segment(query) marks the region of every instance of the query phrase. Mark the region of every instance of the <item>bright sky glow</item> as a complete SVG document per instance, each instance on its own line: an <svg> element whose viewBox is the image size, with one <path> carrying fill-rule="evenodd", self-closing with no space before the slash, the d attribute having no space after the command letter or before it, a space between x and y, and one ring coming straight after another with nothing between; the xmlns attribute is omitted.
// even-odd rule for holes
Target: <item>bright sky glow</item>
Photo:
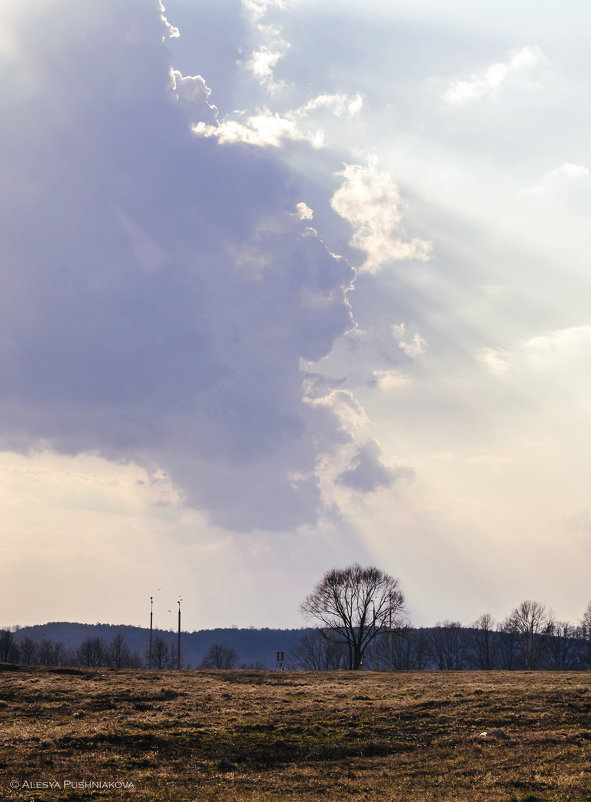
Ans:
<svg viewBox="0 0 591 802"><path fill-rule="evenodd" d="M158 598L156 626L173 627L165 613L182 594L186 627L302 625L298 605L326 569L360 561L399 576L414 623L427 626L445 618L470 622L486 611L501 619L524 598L536 599L576 622L589 601L588 566L591 553L591 474L589 462L591 336L589 87L591 10L579 2L383 2L287 0L151 0L100 0L15 3L5 3L0 35L2 149L0 153L0 391L1 625L59 620L145 624L150 594Z"/></svg>

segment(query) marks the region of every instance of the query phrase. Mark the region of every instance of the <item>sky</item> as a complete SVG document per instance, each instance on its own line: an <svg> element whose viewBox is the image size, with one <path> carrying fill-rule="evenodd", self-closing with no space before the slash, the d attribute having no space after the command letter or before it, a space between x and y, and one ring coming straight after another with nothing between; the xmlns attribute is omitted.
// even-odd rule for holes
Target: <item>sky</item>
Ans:
<svg viewBox="0 0 591 802"><path fill-rule="evenodd" d="M155 627L173 628L180 597L185 628L305 626L299 606L327 570L359 562L398 577L413 625L456 619L467 625L487 611L500 622L524 599L540 600L561 619L578 622L589 600L588 568L591 551L591 471L589 465L591 334L589 93L591 8L584 2L428 0L167 0L3 0L0 4L0 498L0 626L70 621L147 625L152 595Z"/></svg>

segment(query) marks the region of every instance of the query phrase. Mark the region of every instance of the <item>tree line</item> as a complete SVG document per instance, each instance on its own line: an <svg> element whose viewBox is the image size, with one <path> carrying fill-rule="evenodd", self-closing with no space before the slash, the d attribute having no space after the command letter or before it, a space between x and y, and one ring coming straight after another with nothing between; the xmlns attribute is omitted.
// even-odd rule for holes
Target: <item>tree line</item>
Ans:
<svg viewBox="0 0 591 802"><path fill-rule="evenodd" d="M459 621L444 621L431 628L417 628L403 626L381 633L363 655L360 668L401 671L433 670L591 670L591 640L588 629L563 622L554 622L538 633L522 629L515 621L494 623L490 614L485 614L469 627L463 627ZM344 644L333 642L325 630L319 629L303 636L293 656L294 665L301 670L336 670L349 668L348 650Z"/></svg>
<svg viewBox="0 0 591 802"><path fill-rule="evenodd" d="M77 648L68 648L63 642L45 638L38 642L29 636L19 640L15 632L4 628L0 633L0 663L65 667L81 667L90 668L105 667L115 669L129 668L133 669L146 668L161 670L177 668L177 653L175 643L158 635L153 638L151 652L148 646L142 656L136 651L131 651L123 635L117 631L108 644L101 636L85 638ZM213 644L198 667L206 669L265 668L260 663L246 665L240 662L237 652L233 649L220 644Z"/></svg>
<svg viewBox="0 0 591 802"><path fill-rule="evenodd" d="M503 620L496 622L488 612L466 627L458 621L443 621L430 628L413 628L408 620L404 596L396 579L374 567L364 568L356 564L346 568L329 570L300 606L304 615L315 622L315 628L309 629L286 657L285 666L290 669L329 670L370 668L377 670L537 670L591 670L591 601L577 625L559 619L540 602L525 600ZM75 647L47 638L37 640L6 629L0 631L0 662L27 665L170 669L178 667L175 641L156 634L143 653L130 649L122 633L115 631L109 643L102 636L88 637ZM245 665L231 646L213 642L197 667L210 669L265 668L260 662Z"/></svg>
<svg viewBox="0 0 591 802"><path fill-rule="evenodd" d="M299 667L313 670L370 667L376 669L404 670L521 669L525 670L548 669L560 670L591 669L591 601L577 626L557 619L542 603L530 600L522 601L503 622L495 622L490 614L482 614L470 627L464 628L459 621L443 621L428 629L414 629L408 623L404 598L398 580L374 567L364 568L356 564L343 569L333 569L327 572L301 606L303 614L320 624L316 631L303 637L297 649L296 662Z"/></svg>

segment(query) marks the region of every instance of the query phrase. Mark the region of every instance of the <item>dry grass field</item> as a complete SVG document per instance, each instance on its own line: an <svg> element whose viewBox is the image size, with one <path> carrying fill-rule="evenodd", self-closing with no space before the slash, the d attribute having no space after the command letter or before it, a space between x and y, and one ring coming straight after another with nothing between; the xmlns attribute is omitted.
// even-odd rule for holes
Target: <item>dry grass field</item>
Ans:
<svg viewBox="0 0 591 802"><path fill-rule="evenodd" d="M0 671L0 800L167 800L402 800L591 800L591 676L587 673L516 672L332 673L125 671L7 667ZM225 758L235 766L224 769L219 764Z"/></svg>

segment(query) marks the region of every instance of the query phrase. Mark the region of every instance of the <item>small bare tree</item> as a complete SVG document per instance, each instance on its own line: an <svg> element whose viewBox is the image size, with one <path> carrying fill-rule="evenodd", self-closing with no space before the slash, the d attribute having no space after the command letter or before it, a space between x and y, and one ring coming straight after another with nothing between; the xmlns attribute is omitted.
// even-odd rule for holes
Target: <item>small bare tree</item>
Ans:
<svg viewBox="0 0 591 802"><path fill-rule="evenodd" d="M463 655L462 626L459 621L445 621L441 623L437 623L430 633L430 653L433 661L437 669L442 670L461 670L463 667Z"/></svg>
<svg viewBox="0 0 591 802"><path fill-rule="evenodd" d="M201 662L200 668L230 670L236 668L239 662L238 656L235 650L219 644L213 644Z"/></svg>
<svg viewBox="0 0 591 802"><path fill-rule="evenodd" d="M39 643L37 651L38 661L41 665L49 666L58 664L57 660L56 645L52 640L46 638Z"/></svg>
<svg viewBox="0 0 591 802"><path fill-rule="evenodd" d="M588 668L591 669L591 601L590 601L585 611L581 620L581 631L583 640L586 642L587 647L586 652L587 650L586 659Z"/></svg>
<svg viewBox="0 0 591 802"><path fill-rule="evenodd" d="M424 630L404 626L395 629L379 640L378 655L382 665L397 671L422 670L427 666L429 649L428 638Z"/></svg>
<svg viewBox="0 0 591 802"><path fill-rule="evenodd" d="M304 670L337 670L346 666L348 662L346 647L342 644L331 641L321 629L313 632L304 634L297 646L294 653L296 664Z"/></svg>
<svg viewBox="0 0 591 802"><path fill-rule="evenodd" d="M513 619L510 616L499 625L497 630L498 634L496 645L496 657L499 667L504 670L514 670L516 667L519 649L519 633Z"/></svg>
<svg viewBox="0 0 591 802"><path fill-rule="evenodd" d="M173 668L175 663L175 654L174 647L163 638L160 636L154 636L152 644L151 667L159 670Z"/></svg>
<svg viewBox="0 0 591 802"><path fill-rule="evenodd" d="M494 622L492 617L489 613L485 613L478 618L472 625L470 630L466 634L466 654L468 662L472 668L483 670L489 670L494 667Z"/></svg>
<svg viewBox="0 0 591 802"><path fill-rule="evenodd" d="M342 569L332 569L325 574L314 590L304 601L301 606L303 614L320 622L327 637L336 643L344 644L347 648L349 669L359 670L366 647L377 637L391 627L401 625L404 608L404 598L399 588L398 580L373 567L364 568L357 564Z"/></svg>
<svg viewBox="0 0 591 802"><path fill-rule="evenodd" d="M100 636L93 638L88 638L83 641L78 648L76 656L78 664L87 667L98 667L107 665L107 659L108 655L107 648L104 641Z"/></svg>
<svg viewBox="0 0 591 802"><path fill-rule="evenodd" d="M108 665L112 668L116 669L132 667L133 660L124 637L119 631L112 638L111 643L108 648L106 657Z"/></svg>
<svg viewBox="0 0 591 802"><path fill-rule="evenodd" d="M19 650L15 638L14 633L9 629L0 630L0 662L10 663L11 662L17 662Z"/></svg>
<svg viewBox="0 0 591 802"><path fill-rule="evenodd" d="M569 623L565 621L557 621L551 620L548 627L547 662L548 668L556 670L564 670L574 668L577 662L576 647L576 629Z"/></svg>
<svg viewBox="0 0 591 802"><path fill-rule="evenodd" d="M31 637L26 636L20 644L20 658L22 663L26 665L30 665L37 662L37 645Z"/></svg>

